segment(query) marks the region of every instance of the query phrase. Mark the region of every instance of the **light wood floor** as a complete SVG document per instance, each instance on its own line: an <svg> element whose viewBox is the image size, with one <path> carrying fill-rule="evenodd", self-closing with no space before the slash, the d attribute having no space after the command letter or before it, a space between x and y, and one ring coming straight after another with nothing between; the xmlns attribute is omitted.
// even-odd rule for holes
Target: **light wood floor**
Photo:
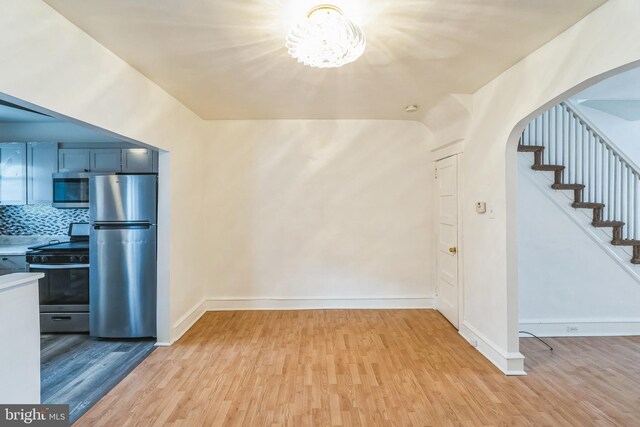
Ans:
<svg viewBox="0 0 640 427"><path fill-rule="evenodd" d="M557 425L640 425L640 338L574 338L549 340L555 351L551 352L534 339L521 339L529 375L525 377L506 377L471 347L437 312L429 310L317 310L313 311L264 311L207 313L174 347L157 349L126 378L78 421L77 425L92 426L161 425L194 426L339 425L348 426Z"/></svg>

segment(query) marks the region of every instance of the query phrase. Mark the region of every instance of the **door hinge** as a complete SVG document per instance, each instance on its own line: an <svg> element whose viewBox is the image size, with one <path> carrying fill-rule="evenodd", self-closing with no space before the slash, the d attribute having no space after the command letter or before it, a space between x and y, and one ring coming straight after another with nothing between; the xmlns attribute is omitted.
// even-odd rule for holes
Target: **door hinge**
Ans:
<svg viewBox="0 0 640 427"><path fill-rule="evenodd" d="M435 179L439 178L438 177L438 171L436 167L435 172Z"/></svg>

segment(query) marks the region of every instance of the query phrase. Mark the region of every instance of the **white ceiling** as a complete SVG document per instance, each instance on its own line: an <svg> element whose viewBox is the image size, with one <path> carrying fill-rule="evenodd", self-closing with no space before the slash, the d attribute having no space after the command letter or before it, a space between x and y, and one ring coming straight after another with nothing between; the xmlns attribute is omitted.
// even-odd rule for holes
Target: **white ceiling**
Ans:
<svg viewBox="0 0 640 427"><path fill-rule="evenodd" d="M360 59L339 69L316 69L305 67L289 57L284 45L287 28L312 6L327 1L287 0L44 0L94 38L158 84L204 119L331 118L406 119L418 118L403 111L406 105L418 104L423 112L448 93L471 93L579 20L607 0L342 0L330 1L362 26L367 38L367 49Z"/></svg>
<svg viewBox="0 0 640 427"><path fill-rule="evenodd" d="M604 80L592 86L572 97L573 101L585 106L602 111L628 121L640 121L640 66L633 69L620 73Z"/></svg>
<svg viewBox="0 0 640 427"><path fill-rule="evenodd" d="M613 99L620 100L636 100L640 99L640 66L632 69L615 75L599 82L572 97L573 100L609 100Z"/></svg>
<svg viewBox="0 0 640 427"><path fill-rule="evenodd" d="M585 100L580 104L588 107L602 111L628 121L640 121L640 100L624 99L611 99L609 100Z"/></svg>

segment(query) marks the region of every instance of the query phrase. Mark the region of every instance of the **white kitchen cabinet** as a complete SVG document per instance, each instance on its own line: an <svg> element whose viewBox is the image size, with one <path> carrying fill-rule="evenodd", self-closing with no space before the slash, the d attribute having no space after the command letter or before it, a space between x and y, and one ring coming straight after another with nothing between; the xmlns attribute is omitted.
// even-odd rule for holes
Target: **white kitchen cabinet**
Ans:
<svg viewBox="0 0 640 427"><path fill-rule="evenodd" d="M88 148L63 148L58 150L58 164L60 172L113 172L136 173L152 173L157 172L158 158L157 152L146 148L98 148L94 149Z"/></svg>
<svg viewBox="0 0 640 427"><path fill-rule="evenodd" d="M90 158L90 149L77 149L62 149L58 150L58 156L59 172L87 172L91 169Z"/></svg>
<svg viewBox="0 0 640 427"><path fill-rule="evenodd" d="M122 172L127 173L147 173L154 172L154 157L156 153L150 149L140 148L133 148L129 149L122 149Z"/></svg>
<svg viewBox="0 0 640 427"><path fill-rule="evenodd" d="M26 272L26 255L0 255L0 275L10 274L20 272Z"/></svg>
<svg viewBox="0 0 640 427"><path fill-rule="evenodd" d="M4 404L39 404L41 395L40 358L39 289L38 280L44 277L44 273L18 273L0 277L0 344L0 376L1 380L0 393L0 401Z"/></svg>
<svg viewBox="0 0 640 427"><path fill-rule="evenodd" d="M22 205L26 204L26 143L0 143L0 205Z"/></svg>
<svg viewBox="0 0 640 427"><path fill-rule="evenodd" d="M53 187L52 174L58 171L58 148L57 143L43 142L27 143L27 204L47 204L52 203L53 196L52 185Z"/></svg>
<svg viewBox="0 0 640 427"><path fill-rule="evenodd" d="M82 148L66 148L58 150L59 172L121 172L121 149L116 149L100 148L96 149Z"/></svg>
<svg viewBox="0 0 640 427"><path fill-rule="evenodd" d="M90 171L95 172L121 172L121 149L90 149Z"/></svg>

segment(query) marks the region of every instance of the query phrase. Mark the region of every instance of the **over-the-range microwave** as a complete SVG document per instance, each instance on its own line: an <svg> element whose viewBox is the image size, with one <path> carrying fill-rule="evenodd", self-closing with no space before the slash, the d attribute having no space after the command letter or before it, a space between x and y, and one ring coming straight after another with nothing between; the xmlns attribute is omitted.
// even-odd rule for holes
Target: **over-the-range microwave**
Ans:
<svg viewBox="0 0 640 427"><path fill-rule="evenodd" d="M89 208L89 180L90 176L97 175L97 173L85 172L64 172L62 173L55 173L52 175L53 181L53 201L52 206L58 208Z"/></svg>

